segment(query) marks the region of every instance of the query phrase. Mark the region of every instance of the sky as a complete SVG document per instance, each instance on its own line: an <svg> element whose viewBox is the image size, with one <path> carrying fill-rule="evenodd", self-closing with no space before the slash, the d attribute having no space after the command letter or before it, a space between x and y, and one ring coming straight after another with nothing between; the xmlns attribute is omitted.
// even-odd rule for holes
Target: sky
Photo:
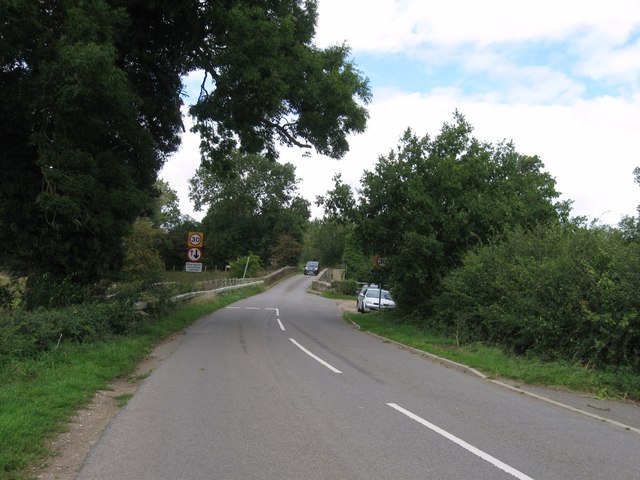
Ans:
<svg viewBox="0 0 640 480"><path fill-rule="evenodd" d="M346 42L351 48L352 61L368 80L374 97L368 107L370 117L366 133L349 136L350 152L339 161L315 154L305 157L299 148L282 149L280 161L295 164L300 194L312 203L312 217L322 217L322 211L314 205L316 197L332 189L334 174L341 173L343 181L358 190L363 171L373 169L379 157L395 149L403 132L409 127L418 136L436 136L445 122L450 124L457 109L473 127L476 139L494 144L511 140L519 154L537 155L555 181L562 200L573 200L572 215L615 226L624 215L636 215L640 199L640 186L634 182L633 169L640 166L640 0L582 0L519 2L508 0L318 0L319 14L315 43L319 48ZM198 137L186 132L181 149L170 158L160 174L179 195L181 212L200 220L205 212L195 212L188 198L188 182L199 165ZM198 74L184 80L196 99L201 78Z"/></svg>

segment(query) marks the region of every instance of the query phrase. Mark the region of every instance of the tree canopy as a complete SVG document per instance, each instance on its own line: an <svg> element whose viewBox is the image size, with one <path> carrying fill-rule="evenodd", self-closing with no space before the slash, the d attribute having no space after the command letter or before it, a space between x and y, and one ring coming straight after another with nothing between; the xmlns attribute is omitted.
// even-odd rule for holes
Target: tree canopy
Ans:
<svg viewBox="0 0 640 480"><path fill-rule="evenodd" d="M388 272L396 282L396 297L408 309L425 307L438 291L442 277L461 262L462 256L471 248L498 236L516 226L531 228L541 223L558 221L567 215L567 205L556 201L555 180L544 169L539 157L519 154L512 143L489 144L472 137L472 126L457 112L452 124L444 124L440 133L433 140L428 136L420 138L408 130L401 139L399 147L380 159L373 172L364 173L356 229L366 253L384 255L388 260Z"/></svg>
<svg viewBox="0 0 640 480"><path fill-rule="evenodd" d="M287 236L298 243L302 242L304 229L309 218L309 202L297 194L297 179L295 175L295 167L289 163L283 164L272 161L263 156L237 153L231 156L232 160L230 170L222 174L217 169L204 165L200 167L191 182L191 197L198 208L207 207L207 213L201 223L206 236L206 261L222 266L239 256L254 253L267 263L272 258L273 249L281 240L281 236Z"/></svg>
<svg viewBox="0 0 640 480"><path fill-rule="evenodd" d="M349 59L349 49L345 44L319 50L313 43L317 14L315 0L240 0L219 2L187 0L81 0L32 2L27 0L0 0L0 136L2 143L0 194L0 264L20 273L48 272L61 276L75 274L89 280L118 271L123 257L122 240L137 217L150 214L157 191L154 187L158 172L168 156L178 148L183 127L181 112L185 74L202 70L202 91L190 110L195 120L195 130L201 134L203 162L223 170L229 166L229 154L236 149L276 158L278 144L312 147L326 156L341 157L348 150L347 134L364 130L367 118L365 106L370 99L368 83Z"/></svg>

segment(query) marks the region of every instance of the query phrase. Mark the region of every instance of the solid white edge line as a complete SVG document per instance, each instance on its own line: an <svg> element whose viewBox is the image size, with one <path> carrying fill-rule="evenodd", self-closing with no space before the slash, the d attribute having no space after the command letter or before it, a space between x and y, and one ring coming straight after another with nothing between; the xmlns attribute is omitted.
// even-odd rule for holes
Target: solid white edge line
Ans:
<svg viewBox="0 0 640 480"><path fill-rule="evenodd" d="M314 354L308 350L300 344L294 339L290 337L290 341L305 353L323 365L327 368L335 373L341 374L342 372L331 365Z"/></svg>
<svg viewBox="0 0 640 480"><path fill-rule="evenodd" d="M497 468L515 477L520 480L533 480L532 478L504 463L492 456L473 446L461 439L405 409L394 403L387 403L387 405L410 418L460 446L470 452L495 466Z"/></svg>
<svg viewBox="0 0 640 480"><path fill-rule="evenodd" d="M281 330L284 332L285 330L285 328L279 318L278 317L277 321Z"/></svg>

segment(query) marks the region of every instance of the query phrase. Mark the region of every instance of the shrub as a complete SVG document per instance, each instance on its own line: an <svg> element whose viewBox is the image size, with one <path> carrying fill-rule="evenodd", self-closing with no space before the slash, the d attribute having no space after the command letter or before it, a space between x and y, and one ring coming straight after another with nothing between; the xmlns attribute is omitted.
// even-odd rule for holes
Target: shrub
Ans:
<svg viewBox="0 0 640 480"><path fill-rule="evenodd" d="M145 284L135 283L122 286L106 300L89 302L54 309L14 310L0 316L0 364L10 358L16 359L34 357L55 348L61 342L88 343L107 339L111 336L133 332L146 321L150 321L169 309L173 292L162 287L142 290ZM151 306L142 314L134 309L135 301L143 299Z"/></svg>
<svg viewBox="0 0 640 480"><path fill-rule="evenodd" d="M251 254L248 256L238 257L235 261L230 264L229 276L233 278L252 278L257 277L261 267L261 259L256 255Z"/></svg>
<svg viewBox="0 0 640 480"><path fill-rule="evenodd" d="M13 278L7 275L0 273L0 311L4 309L12 309L19 308L22 304L26 286L26 277L18 278Z"/></svg>
<svg viewBox="0 0 640 480"><path fill-rule="evenodd" d="M28 278L24 298L24 305L26 309L33 310L41 307L46 309L65 307L69 305L84 303L89 297L88 289L76 281L77 276L75 275L63 278L57 278L47 273L40 276L32 276Z"/></svg>
<svg viewBox="0 0 640 480"><path fill-rule="evenodd" d="M332 282L331 286L334 291L346 295L355 295L358 287L357 281L353 280L345 280L343 281L336 281Z"/></svg>
<svg viewBox="0 0 640 480"><path fill-rule="evenodd" d="M532 232L515 231L508 234L503 242L483 247L465 256L462 265L443 280L443 293L436 302L437 316L431 321L456 333L463 342L486 341L503 346L518 354L526 353L581 362L588 365L640 367L640 301L637 295L640 284L640 257L637 245L625 241L618 231L602 228L582 228L557 226L537 229Z"/></svg>
<svg viewBox="0 0 640 480"><path fill-rule="evenodd" d="M158 280L164 271L165 267L164 262L158 250L164 237L162 230L153 226L151 220L147 218L138 218L134 224L131 234L123 240L125 254L123 268L123 273L128 280L146 280L153 281Z"/></svg>

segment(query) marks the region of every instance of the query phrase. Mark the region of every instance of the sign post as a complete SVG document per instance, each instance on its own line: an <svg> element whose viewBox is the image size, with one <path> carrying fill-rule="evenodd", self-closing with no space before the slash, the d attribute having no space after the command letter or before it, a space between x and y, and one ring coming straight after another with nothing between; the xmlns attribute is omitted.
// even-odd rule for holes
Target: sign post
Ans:
<svg viewBox="0 0 640 480"><path fill-rule="evenodd" d="M381 255L376 255L374 258L374 264L376 268L380 271L379 298L378 307L379 311L382 311L382 294L384 275L384 271L387 265L387 258Z"/></svg>
<svg viewBox="0 0 640 480"><path fill-rule="evenodd" d="M204 232L189 232L188 237L188 245L189 249L187 253L188 262L186 262L185 269L186 272L198 273L202 273L202 249L204 241ZM195 277L192 277L192 291L194 290L195 284Z"/></svg>

